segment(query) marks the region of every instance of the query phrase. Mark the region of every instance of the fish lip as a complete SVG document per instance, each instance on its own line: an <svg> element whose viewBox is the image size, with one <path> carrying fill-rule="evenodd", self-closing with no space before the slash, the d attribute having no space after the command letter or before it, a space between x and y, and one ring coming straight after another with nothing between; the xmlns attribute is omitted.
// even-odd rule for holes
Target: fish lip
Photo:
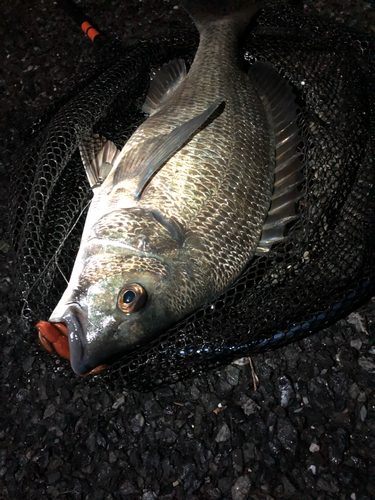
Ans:
<svg viewBox="0 0 375 500"><path fill-rule="evenodd" d="M82 376L87 374L91 371L96 368L88 358L87 353L86 331L85 324L82 320L85 313L84 308L77 302L71 301L66 303L67 309L59 320L67 326L70 355L70 361L73 371L78 375ZM58 320L54 319L51 321L55 322Z"/></svg>

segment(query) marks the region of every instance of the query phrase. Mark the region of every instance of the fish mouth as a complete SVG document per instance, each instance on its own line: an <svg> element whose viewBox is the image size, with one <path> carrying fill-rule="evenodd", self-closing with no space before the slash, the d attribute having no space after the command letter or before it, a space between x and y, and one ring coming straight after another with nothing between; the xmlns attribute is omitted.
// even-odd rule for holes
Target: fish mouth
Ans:
<svg viewBox="0 0 375 500"><path fill-rule="evenodd" d="M73 370L77 375L84 376L90 374L94 374L98 373L108 366L99 363L101 363L97 356L93 355L88 355L87 343L86 341L85 312L79 303L71 302L67 304L67 309L60 319L51 318L49 323L62 323L66 325L69 345L70 362Z"/></svg>

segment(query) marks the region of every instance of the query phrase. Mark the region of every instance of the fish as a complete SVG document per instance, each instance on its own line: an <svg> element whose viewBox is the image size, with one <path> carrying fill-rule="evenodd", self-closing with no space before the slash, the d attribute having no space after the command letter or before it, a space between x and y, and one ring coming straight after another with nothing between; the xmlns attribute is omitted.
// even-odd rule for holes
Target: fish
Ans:
<svg viewBox="0 0 375 500"><path fill-rule="evenodd" d="M287 227L297 219L296 203L301 199L304 176L299 144L298 108L292 86L269 62L257 61L246 71L240 57L239 38L259 7L257 2L240 0L230 2L185 0L183 4L192 17L199 32L200 42L189 72L183 59L173 60L152 71L148 94L142 108L147 117L121 149L104 137L92 133L80 146L80 153L93 194L76 259L67 288L48 321L37 324L42 343L50 350L54 348L70 360L73 371L79 375L98 372L126 354L144 345L223 292L238 278L251 260L270 251L274 245L284 240ZM59 350L55 337L66 346Z"/></svg>

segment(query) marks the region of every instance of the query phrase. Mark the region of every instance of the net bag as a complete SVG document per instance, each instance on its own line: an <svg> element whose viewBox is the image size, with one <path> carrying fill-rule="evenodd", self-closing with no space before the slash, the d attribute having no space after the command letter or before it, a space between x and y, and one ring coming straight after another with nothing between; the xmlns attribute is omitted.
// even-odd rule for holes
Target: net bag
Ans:
<svg viewBox="0 0 375 500"><path fill-rule="evenodd" d="M248 29L242 42L244 69L257 61L269 61L293 86L300 112L301 150L305 165L305 194L298 207L300 218L291 228L286 239L267 254L253 258L240 278L223 294L144 347L126 356L110 368L103 376L109 381L147 389L229 362L233 359L280 346L315 332L354 310L374 293L375 284L374 89L374 50L369 38L353 31L303 16L290 8L278 5L263 9ZM61 107L49 123L33 137L27 149L15 159L11 173L10 229L14 254L15 287L11 301L23 333L30 336L30 329L37 319L47 319L64 291L78 248L91 193L77 147L93 131L111 140L120 149L145 117L140 108L148 92L150 71L178 57L191 64L198 45L198 36L192 27L192 32L175 33L131 47L116 41L109 41L97 55L95 68L86 86Z"/></svg>

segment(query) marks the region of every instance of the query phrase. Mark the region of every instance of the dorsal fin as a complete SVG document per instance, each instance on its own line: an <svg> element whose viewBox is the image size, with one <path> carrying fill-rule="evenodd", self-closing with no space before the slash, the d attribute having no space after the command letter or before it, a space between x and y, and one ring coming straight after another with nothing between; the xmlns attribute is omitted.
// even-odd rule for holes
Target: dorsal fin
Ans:
<svg viewBox="0 0 375 500"><path fill-rule="evenodd" d="M249 72L255 80L259 93L265 101L273 123L275 137L276 157L274 184L274 189L268 214L264 224L263 229L256 253L258 255L268 252L271 247L284 239L286 225L299 217L295 209L295 205L303 196L300 187L305 178L301 170L303 166L301 152L297 149L301 142L300 132L297 123L298 111L291 85L285 80L271 64L264 62L258 62L251 66Z"/></svg>
<svg viewBox="0 0 375 500"><path fill-rule="evenodd" d="M96 133L89 138L85 139L83 143L79 145L80 155L85 168L88 179L91 187L94 188L102 184L108 175L112 167L120 152L112 141L107 140Z"/></svg>
<svg viewBox="0 0 375 500"><path fill-rule="evenodd" d="M170 95L172 95L175 90L186 75L186 68L185 61L181 59L175 59L152 72L148 94L142 108L143 111L151 115L155 113Z"/></svg>
<svg viewBox="0 0 375 500"><path fill-rule="evenodd" d="M121 160L116 168L113 180L113 186L124 180L135 178L137 179L135 191L132 194L134 198L139 199L143 190L154 173L204 124L217 109L223 101L216 99L205 111L172 130L169 134L158 135L147 140L135 148L128 151Z"/></svg>

